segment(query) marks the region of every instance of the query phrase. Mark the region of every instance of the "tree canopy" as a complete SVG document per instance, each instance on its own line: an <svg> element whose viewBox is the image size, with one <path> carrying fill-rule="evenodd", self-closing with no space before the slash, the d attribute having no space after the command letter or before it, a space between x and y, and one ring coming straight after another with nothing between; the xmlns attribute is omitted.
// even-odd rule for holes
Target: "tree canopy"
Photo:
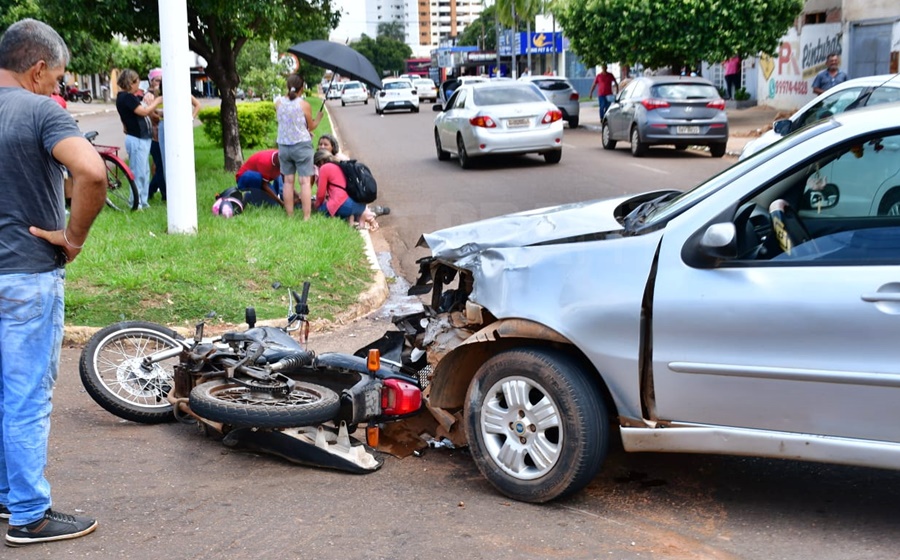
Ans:
<svg viewBox="0 0 900 560"><path fill-rule="evenodd" d="M352 42L350 46L365 57L372 63L379 75L383 76L405 72L405 61L412 56L412 49L405 43L384 35L379 36L374 39L363 34L359 40Z"/></svg>
<svg viewBox="0 0 900 560"><path fill-rule="evenodd" d="M779 40L803 10L804 0L557 0L551 4L551 10L564 30L573 50L590 66L612 61L631 64L640 63L649 68L678 67L703 61L721 61L736 55L743 57L775 51Z"/></svg>
<svg viewBox="0 0 900 560"><path fill-rule="evenodd" d="M289 44L315 38L325 38L329 30L337 26L339 17L330 0L243 0L239 2L224 0L187 0L189 48L207 62L206 73L220 90L225 169L235 172L243 161L238 133L235 99L235 91L240 82L236 60L244 45L253 38L267 39L274 38ZM40 6L46 22L53 26L65 37L67 32L83 31L102 39L116 33L134 41L159 42L159 1L153 0L40 0ZM10 3L30 4L34 0L3 0Z"/></svg>
<svg viewBox="0 0 900 560"><path fill-rule="evenodd" d="M468 25L458 39L458 44L462 46L477 46L483 51L495 51L497 47L496 10L496 5L492 5L485 8L481 13L478 18Z"/></svg>

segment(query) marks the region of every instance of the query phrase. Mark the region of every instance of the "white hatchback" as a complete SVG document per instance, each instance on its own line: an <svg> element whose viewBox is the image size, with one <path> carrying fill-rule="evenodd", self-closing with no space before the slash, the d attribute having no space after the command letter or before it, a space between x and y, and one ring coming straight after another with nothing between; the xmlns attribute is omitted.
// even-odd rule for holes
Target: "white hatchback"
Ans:
<svg viewBox="0 0 900 560"><path fill-rule="evenodd" d="M407 109L415 113L419 112L419 98L416 90L408 79L400 78L389 78L382 81L383 85L382 89L375 97L375 108L376 114L382 115L385 110Z"/></svg>
<svg viewBox="0 0 900 560"><path fill-rule="evenodd" d="M361 102L367 105L368 101L368 93L366 87L361 82L355 81L345 82L341 91L341 105L344 106L349 103L356 103Z"/></svg>

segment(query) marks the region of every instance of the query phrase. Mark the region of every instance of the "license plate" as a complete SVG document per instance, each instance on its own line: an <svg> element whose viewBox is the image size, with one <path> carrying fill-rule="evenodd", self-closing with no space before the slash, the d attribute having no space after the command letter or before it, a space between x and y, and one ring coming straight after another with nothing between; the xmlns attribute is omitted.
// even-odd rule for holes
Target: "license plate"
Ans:
<svg viewBox="0 0 900 560"><path fill-rule="evenodd" d="M676 134L700 134L700 126L676 126Z"/></svg>
<svg viewBox="0 0 900 560"><path fill-rule="evenodd" d="M517 128L528 127L530 124L530 119L526 118L512 118L507 120L507 128Z"/></svg>

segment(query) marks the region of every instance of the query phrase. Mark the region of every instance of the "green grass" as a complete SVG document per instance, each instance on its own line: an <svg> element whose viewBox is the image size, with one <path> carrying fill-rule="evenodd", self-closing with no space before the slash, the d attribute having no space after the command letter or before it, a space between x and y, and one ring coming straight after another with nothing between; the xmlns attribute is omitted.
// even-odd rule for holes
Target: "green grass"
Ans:
<svg viewBox="0 0 900 560"><path fill-rule="evenodd" d="M248 207L243 214L227 220L213 215L210 210L216 194L235 184L233 174L223 171L223 149L210 143L199 128L194 129L197 186L198 234L167 234L166 205L156 197L147 211L119 213L105 208L96 220L84 251L67 269L66 324L101 327L122 320L144 320L171 325L191 325L211 311L216 311L218 322L241 323L245 306L255 306L260 319L285 318L289 301L286 289L273 290L273 282L299 289L305 280L311 281L310 304L312 318L330 319L352 304L373 278L361 236L342 220L316 215L304 223L298 210L290 220L281 208ZM316 135L331 131L327 118L320 126ZM318 110L317 100L312 99L314 110Z"/></svg>

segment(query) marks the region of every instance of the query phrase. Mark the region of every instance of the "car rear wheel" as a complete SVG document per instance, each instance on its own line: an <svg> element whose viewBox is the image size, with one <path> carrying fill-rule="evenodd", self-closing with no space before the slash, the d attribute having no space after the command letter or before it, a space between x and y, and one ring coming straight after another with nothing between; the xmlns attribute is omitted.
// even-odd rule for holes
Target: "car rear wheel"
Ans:
<svg viewBox="0 0 900 560"><path fill-rule="evenodd" d="M343 108L344 106L345 108L346 104L342 99L341 104Z"/></svg>
<svg viewBox="0 0 900 560"><path fill-rule="evenodd" d="M419 113L419 107L414 107L412 110L413 113Z"/></svg>
<svg viewBox="0 0 900 560"><path fill-rule="evenodd" d="M709 146L711 156L714 158L720 158L724 156L726 152L726 144L714 144Z"/></svg>
<svg viewBox="0 0 900 560"><path fill-rule="evenodd" d="M525 348L510 350L496 355L479 368L468 390L464 416L466 433L472 456L479 470L498 491L513 499L527 502L540 503L571 494L587 485L597 473L606 455L610 430L604 401L584 370L568 355L549 349Z"/></svg>
<svg viewBox="0 0 900 560"><path fill-rule="evenodd" d="M573 117L568 120L569 128L574 129L578 128L579 124L579 117Z"/></svg>
<svg viewBox="0 0 900 560"><path fill-rule="evenodd" d="M469 169L472 167L472 163L471 159L466 150L463 138L460 134L457 138L457 143L459 164L462 169Z"/></svg>
<svg viewBox="0 0 900 560"><path fill-rule="evenodd" d="M546 152L543 154L546 164L556 164L560 162L562 154L562 149L558 150L554 150Z"/></svg>
<svg viewBox="0 0 900 560"><path fill-rule="evenodd" d="M435 127L434 133L434 137L437 156L438 160L443 161L447 161L450 157L450 153L442 149L439 132Z"/></svg>
<svg viewBox="0 0 900 560"><path fill-rule="evenodd" d="M895 189L891 191L884 197L879 205L878 216L900 216L900 190Z"/></svg>
<svg viewBox="0 0 900 560"><path fill-rule="evenodd" d="M605 120L602 124L601 133L601 143L603 148L607 150L614 150L616 146L617 142L611 138L611 131L608 124Z"/></svg>
<svg viewBox="0 0 900 560"><path fill-rule="evenodd" d="M631 146L631 152L634 157L643 157L647 152L647 146L641 140L639 131L636 125L631 130L630 140Z"/></svg>
<svg viewBox="0 0 900 560"><path fill-rule="evenodd" d="M383 111L376 106L375 111L377 115L382 115L383 113Z"/></svg>

